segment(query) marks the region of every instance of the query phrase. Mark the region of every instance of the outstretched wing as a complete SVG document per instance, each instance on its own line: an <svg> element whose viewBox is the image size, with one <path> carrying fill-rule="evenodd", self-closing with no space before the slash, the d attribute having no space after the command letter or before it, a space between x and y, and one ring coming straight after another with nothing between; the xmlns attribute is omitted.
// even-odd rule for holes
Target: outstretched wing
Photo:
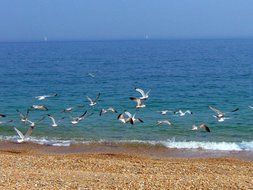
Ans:
<svg viewBox="0 0 253 190"><path fill-rule="evenodd" d="M145 92L141 89L139 88L134 89L142 95L142 97L145 97L146 96Z"/></svg>
<svg viewBox="0 0 253 190"><path fill-rule="evenodd" d="M15 127L14 128L14 129L17 133L21 139L24 139L24 136L22 132L20 131Z"/></svg>
<svg viewBox="0 0 253 190"><path fill-rule="evenodd" d="M127 112L123 112L130 118L132 117L132 114L130 112L126 111Z"/></svg>
<svg viewBox="0 0 253 190"><path fill-rule="evenodd" d="M93 103L93 100L89 97L87 95L87 99L91 102L89 103Z"/></svg>
<svg viewBox="0 0 253 190"><path fill-rule="evenodd" d="M218 114L224 114L224 113L217 109L211 106L208 107L213 111Z"/></svg>
<svg viewBox="0 0 253 190"><path fill-rule="evenodd" d="M98 101L99 97L100 97L100 93L99 92L95 100L94 101L94 102Z"/></svg>

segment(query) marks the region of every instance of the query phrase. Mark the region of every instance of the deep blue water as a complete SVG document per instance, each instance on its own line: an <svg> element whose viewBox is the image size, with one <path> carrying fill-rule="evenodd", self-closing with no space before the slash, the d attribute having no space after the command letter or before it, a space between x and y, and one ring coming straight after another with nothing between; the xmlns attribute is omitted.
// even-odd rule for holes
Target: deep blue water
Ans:
<svg viewBox="0 0 253 190"><path fill-rule="evenodd" d="M18 115L15 110L19 109L24 111L33 104L44 104L50 108L49 112L32 112L30 116L31 120L36 120L46 113L50 113L58 118L62 116L61 110L67 107L85 104L85 108L75 110L74 115L79 115L85 111L94 112L92 116L75 127L71 126L68 118L63 122L63 126L56 128L50 127L50 120L46 119L34 130L33 137L46 138L90 140L122 140L167 141L174 140L178 142L188 141L207 142L251 142L253 135L253 111L248 106L253 104L253 56L252 52L253 46L253 40L184 40L156 41L130 41L74 42L19 43L0 43L0 113L6 113L9 119L17 120L14 125L23 132L27 129L18 121ZM119 111L128 110L143 119L144 123L133 126L123 125L116 119L117 115L110 114L99 117L99 109L113 106ZM151 89L150 98L146 103L147 107L137 111L128 97L140 95L133 88L138 87L146 90ZM207 106L212 105L224 111L228 111L238 107L239 111L229 115L231 119L219 124L213 117L213 113ZM182 117L178 117L171 114L163 116L156 112L164 109L189 109L195 114ZM101 100L94 110L90 110L86 96L94 97L101 91ZM211 128L211 133L189 131L192 125L205 123ZM2 138L16 135L14 130L8 125L1 125L0 130ZM156 121L168 118L174 123L175 127L156 126ZM58 93L58 97L39 102L34 97L40 95ZM95 73L95 78L89 77L87 73Z"/></svg>

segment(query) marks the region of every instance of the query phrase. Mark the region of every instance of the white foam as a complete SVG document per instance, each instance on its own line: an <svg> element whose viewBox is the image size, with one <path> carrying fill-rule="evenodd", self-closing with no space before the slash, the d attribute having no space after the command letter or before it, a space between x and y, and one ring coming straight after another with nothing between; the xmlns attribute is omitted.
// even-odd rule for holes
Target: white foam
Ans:
<svg viewBox="0 0 253 190"><path fill-rule="evenodd" d="M190 141L176 141L175 139L164 141L154 141L132 140L121 140L111 141L100 139L102 140L96 141L84 141L80 139L78 140L67 140L54 138L42 137L40 138L32 137L26 140L29 142L31 142L43 145L58 146L69 146L72 144L83 143L81 144L103 143L118 143L141 144L160 145L164 146L168 148L187 149L198 149L209 150L230 151L253 151L253 141L231 142L218 142ZM18 137L16 136L0 136L0 140L4 140L17 142Z"/></svg>

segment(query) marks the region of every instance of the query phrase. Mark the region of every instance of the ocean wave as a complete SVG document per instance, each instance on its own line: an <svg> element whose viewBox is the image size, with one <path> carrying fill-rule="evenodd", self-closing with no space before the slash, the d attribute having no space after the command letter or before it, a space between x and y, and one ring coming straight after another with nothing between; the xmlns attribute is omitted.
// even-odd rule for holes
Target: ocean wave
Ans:
<svg viewBox="0 0 253 190"><path fill-rule="evenodd" d="M97 140L91 141L86 141L78 139L67 140L63 139L52 138L46 137L32 137L27 139L27 142L30 142L42 145L57 146L69 146L72 144L118 144L141 145L149 145L156 146L158 145L163 146L168 148L185 149L201 149L205 150L228 151L253 151L253 141L231 142L213 142L205 141L207 142L201 141L177 141L174 139L169 139L166 141L155 141L133 140L119 140L111 141L100 139L102 140L95 141ZM17 142L18 137L16 136L0 136L0 140L10 141L15 142Z"/></svg>

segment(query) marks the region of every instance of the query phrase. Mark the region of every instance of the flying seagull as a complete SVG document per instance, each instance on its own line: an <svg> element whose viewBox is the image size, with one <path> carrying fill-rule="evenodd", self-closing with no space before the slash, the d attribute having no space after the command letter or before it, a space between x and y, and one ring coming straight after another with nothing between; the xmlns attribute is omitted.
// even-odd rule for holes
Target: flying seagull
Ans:
<svg viewBox="0 0 253 190"><path fill-rule="evenodd" d="M72 117L71 115L71 123L74 125L78 124L79 122L92 115L94 113L92 113L88 115L87 116L87 112L86 110L83 114L78 117Z"/></svg>
<svg viewBox="0 0 253 190"><path fill-rule="evenodd" d="M100 117L101 116L106 113L110 112L114 113L118 113L117 112L113 107L110 107L106 109L101 109L100 113Z"/></svg>
<svg viewBox="0 0 253 190"><path fill-rule="evenodd" d="M134 107L136 108L137 108L137 109L146 107L147 106L143 103L144 101L144 99L136 98L134 97L130 97L130 100L134 101L138 104Z"/></svg>
<svg viewBox="0 0 253 190"><path fill-rule="evenodd" d="M0 118L5 117L7 116L3 114L0 114Z"/></svg>
<svg viewBox="0 0 253 190"><path fill-rule="evenodd" d="M31 106L31 109L45 111L49 110L48 109L46 106L42 105L35 105Z"/></svg>
<svg viewBox="0 0 253 190"><path fill-rule="evenodd" d="M100 96L100 94L99 92L96 98L97 99L92 100L91 98L87 96L87 98L90 102L89 106L90 105L92 107L96 105L98 100Z"/></svg>
<svg viewBox="0 0 253 190"><path fill-rule="evenodd" d="M217 114L212 116L214 117L219 121L217 122L222 122L226 120L226 119L230 119L227 117L225 117L226 113L230 113L228 112L223 112L211 106L209 106L210 109L216 113ZM239 108L234 109L236 110L229 111L231 112L235 112L239 110Z"/></svg>
<svg viewBox="0 0 253 190"><path fill-rule="evenodd" d="M123 123L131 123L132 125L136 122L143 122L143 120L139 118L135 118L135 114L133 115L130 113L126 111L124 112L120 114L119 113L118 120L121 121Z"/></svg>
<svg viewBox="0 0 253 190"><path fill-rule="evenodd" d="M0 121L0 125L1 125L13 122L13 120L8 120L10 121Z"/></svg>
<svg viewBox="0 0 253 190"><path fill-rule="evenodd" d="M136 122L140 122L143 123L143 120L139 118L135 118L135 114L133 115L129 112L125 111L124 113L128 116L129 121L132 125L136 123Z"/></svg>
<svg viewBox="0 0 253 190"><path fill-rule="evenodd" d="M201 124L199 127L195 125L193 125L191 130L194 131L196 131L200 129L203 129L207 132L211 132L208 126L204 124Z"/></svg>
<svg viewBox="0 0 253 190"><path fill-rule="evenodd" d="M89 76L93 78L95 78L95 75L92 73L88 73L88 77Z"/></svg>
<svg viewBox="0 0 253 190"><path fill-rule="evenodd" d="M66 118L64 117L63 117L59 120L56 122L54 117L53 116L48 114L47 116L52 120L52 122L51 126L53 127L57 127L60 122Z"/></svg>
<svg viewBox="0 0 253 190"><path fill-rule="evenodd" d="M139 88L135 88L135 90L141 94L140 100L141 98L141 100L145 100L149 98L149 94L151 90L150 90L145 93L144 90L143 90Z"/></svg>
<svg viewBox="0 0 253 190"><path fill-rule="evenodd" d="M16 111L19 113L20 119L21 122L26 123L28 119L29 111L30 111L28 108L25 115L22 113L17 109Z"/></svg>
<svg viewBox="0 0 253 190"><path fill-rule="evenodd" d="M163 111L158 111L160 114L165 115L169 112L173 112L174 111L166 110L161 110Z"/></svg>
<svg viewBox="0 0 253 190"><path fill-rule="evenodd" d="M253 106L249 106L249 108L253 109Z"/></svg>
<svg viewBox="0 0 253 190"><path fill-rule="evenodd" d="M58 94L54 93L56 94L48 95L36 96L35 98L38 100L44 100L44 99L58 96Z"/></svg>
<svg viewBox="0 0 253 190"><path fill-rule="evenodd" d="M43 117L35 122L32 121L27 119L27 122L30 123L30 127L34 127L45 119L45 116L43 116Z"/></svg>
<svg viewBox="0 0 253 190"><path fill-rule="evenodd" d="M68 113L72 111L73 111L73 107L67 107L69 108L65 108L61 113Z"/></svg>
<svg viewBox="0 0 253 190"><path fill-rule="evenodd" d="M179 111L174 112L174 114L181 116L181 117L186 115L187 114L193 114L190 110L186 110L184 113L182 110L177 110Z"/></svg>
<svg viewBox="0 0 253 190"><path fill-rule="evenodd" d="M20 138L21 139L17 139L17 142L20 143L21 143L28 139L28 138L32 133L32 132L35 127L31 127L33 126L29 127L29 128L26 132L25 134L24 134L15 127L14 128L14 129Z"/></svg>
<svg viewBox="0 0 253 190"><path fill-rule="evenodd" d="M158 122L157 120L157 125L167 125L171 126L173 124L168 120L159 120Z"/></svg>

